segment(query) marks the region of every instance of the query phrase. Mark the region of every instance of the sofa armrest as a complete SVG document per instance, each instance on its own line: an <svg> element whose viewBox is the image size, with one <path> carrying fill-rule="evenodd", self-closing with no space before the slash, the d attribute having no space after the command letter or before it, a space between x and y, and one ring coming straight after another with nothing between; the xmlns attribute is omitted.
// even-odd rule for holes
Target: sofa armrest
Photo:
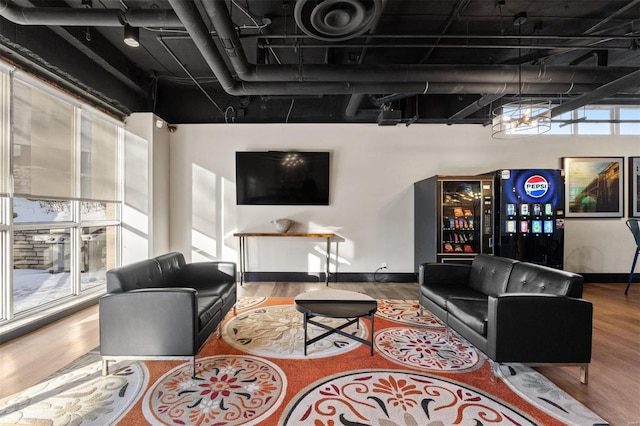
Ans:
<svg viewBox="0 0 640 426"><path fill-rule="evenodd" d="M471 269L471 265L446 263L424 263L419 266L419 274L418 281L420 285L441 285L464 286L468 285Z"/></svg>
<svg viewBox="0 0 640 426"><path fill-rule="evenodd" d="M511 293L488 298L487 355L496 362L563 363L589 363L591 358L593 305L587 300L549 294Z"/></svg>
<svg viewBox="0 0 640 426"><path fill-rule="evenodd" d="M194 356L198 349L197 291L190 288L147 288L122 293L106 294L99 301L100 350L102 355L147 356Z"/></svg>
<svg viewBox="0 0 640 426"><path fill-rule="evenodd" d="M203 288L208 288L215 284L226 283L236 283L236 264L232 262L215 261L217 262L199 262L186 264L181 268L181 272L177 279L181 281L173 284L184 286L192 287L196 289Z"/></svg>

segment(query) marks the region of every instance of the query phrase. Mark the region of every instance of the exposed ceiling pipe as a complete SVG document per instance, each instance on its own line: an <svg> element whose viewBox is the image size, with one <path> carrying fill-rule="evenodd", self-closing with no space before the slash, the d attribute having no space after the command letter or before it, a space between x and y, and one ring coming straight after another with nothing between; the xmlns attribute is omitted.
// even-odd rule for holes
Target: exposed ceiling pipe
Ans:
<svg viewBox="0 0 640 426"><path fill-rule="evenodd" d="M616 80L568 101L556 107L551 110L551 117L553 118L565 113L579 108L588 104L592 104L605 98L630 88L635 88L637 89L640 84L640 70L638 70Z"/></svg>
<svg viewBox="0 0 640 426"><path fill-rule="evenodd" d="M356 94L350 96L349 100L345 109L345 117L350 118L355 118L361 103L364 98L363 94ZM381 17L387 2L386 0L381 2L381 12L374 19L368 32L370 36L376 31ZM365 40L366 47L363 47L358 58L357 64L360 65L364 64L366 56L368 55L369 49L368 45L371 44L372 37L367 37Z"/></svg>
<svg viewBox="0 0 640 426"><path fill-rule="evenodd" d="M225 63L212 38L207 27L194 4L190 2L185 2L181 0L168 0L180 20L191 37L196 46L225 91L230 94L236 94L237 88L236 82L227 68Z"/></svg>
<svg viewBox="0 0 640 426"><path fill-rule="evenodd" d="M215 106L218 111L224 115L224 112L219 105L204 88L197 79L179 59L175 54L169 47L165 41L165 39L170 37L157 36L158 42L164 47L167 52L188 76L191 80L199 89L211 103Z"/></svg>
<svg viewBox="0 0 640 426"><path fill-rule="evenodd" d="M126 11L115 9L71 8L49 7L21 7L8 0L0 0L0 16L14 23L21 25L36 25L113 27L123 26L127 24L136 27L183 27L177 16L172 10L150 9L130 9Z"/></svg>
<svg viewBox="0 0 640 426"><path fill-rule="evenodd" d="M520 75L524 82L544 84L562 81L590 84L604 84L628 74L633 68L628 67L604 68L599 69L564 66L550 67L532 66L522 67L507 65L430 65L398 64L376 65L371 64L355 65L283 65L251 65L250 70L245 72L248 81L345 81L438 82L505 83L518 82Z"/></svg>
<svg viewBox="0 0 640 426"><path fill-rule="evenodd" d="M421 93L395 93L375 98L372 98L372 104L380 107L388 103L393 102L411 97L419 95Z"/></svg>
<svg viewBox="0 0 640 426"><path fill-rule="evenodd" d="M520 58L522 63L527 62L544 59L564 53L570 52L574 48L595 47L601 43L609 41L610 39L604 36L598 40L586 42L578 40L569 41L564 45L567 47L557 48L552 48L548 50L533 52ZM596 30L619 14L639 4L640 4L640 0L631 0L628 4L613 12L613 13L585 31L583 35L587 36L593 34Z"/></svg>
<svg viewBox="0 0 640 426"><path fill-rule="evenodd" d="M449 125L453 124L462 119L467 117L485 107L495 101L505 96L505 94L485 94L479 99L474 102L456 113L447 119L447 124Z"/></svg>
<svg viewBox="0 0 640 426"><path fill-rule="evenodd" d="M349 119L355 118L356 114L358 111L363 98L364 98L364 94L355 94L350 97L345 110L345 117Z"/></svg>
<svg viewBox="0 0 640 426"><path fill-rule="evenodd" d="M224 0L202 1L201 3L211 22L218 36L219 43L225 51L230 61L233 68L241 80L248 81L261 80L256 76L255 67L249 63L236 30L228 9Z"/></svg>
<svg viewBox="0 0 640 426"><path fill-rule="evenodd" d="M631 0L628 4L619 9L587 30L586 30L584 34L591 34L595 32L599 28L620 14L630 9L639 4L640 4L640 0Z"/></svg>
<svg viewBox="0 0 640 426"><path fill-rule="evenodd" d="M575 83L588 83L603 84L628 73L630 69L604 69L596 72L592 69L581 69L574 67L560 67L550 68L532 67L520 68L516 66L467 66L397 65L303 65L254 65L249 63L224 0L215 0L202 3L218 35L221 44L239 78L245 81L305 81L309 82L326 81L336 81L421 82L460 81L506 83L518 81L519 73L522 72L522 78L531 82L548 83L556 81L569 81ZM389 93L386 91L379 91L375 93Z"/></svg>
<svg viewBox="0 0 640 426"><path fill-rule="evenodd" d="M195 4L178 0L168 0L211 69L227 93L237 96L258 95L310 95L314 94L397 93L435 93L439 94L468 93L518 93L521 86L517 83L502 84L484 83L441 82L432 84L428 82L408 82L400 78L393 82L363 82L358 80L356 75L351 81L336 82L328 81L304 82L295 81L277 82L238 82L234 80L212 38ZM522 93L567 93L573 90L579 93L592 90L600 85L593 84L551 83L546 82L542 84L523 84L521 89ZM224 2L214 1L212 5L221 5L226 9ZM242 51L229 45L231 52L237 53ZM237 58L231 62L246 61L246 57ZM223 37L232 39L231 34ZM219 35L221 28L215 28Z"/></svg>
<svg viewBox="0 0 640 426"><path fill-rule="evenodd" d="M467 7L472 0L459 0L453 11L444 25L441 31L441 34L444 35L448 30L451 25L460 15ZM420 59L419 63L426 63L435 49L435 46L431 46L424 56ZM442 38L438 38L435 42L436 45L440 43L441 39Z"/></svg>

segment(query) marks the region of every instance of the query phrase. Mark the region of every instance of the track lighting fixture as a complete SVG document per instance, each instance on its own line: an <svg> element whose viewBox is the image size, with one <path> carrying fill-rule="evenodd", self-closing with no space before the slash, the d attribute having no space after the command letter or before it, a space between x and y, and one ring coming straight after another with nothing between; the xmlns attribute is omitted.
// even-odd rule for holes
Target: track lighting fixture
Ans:
<svg viewBox="0 0 640 426"><path fill-rule="evenodd" d="M131 47L139 47L139 28L130 26L129 24L125 24L124 31L124 43Z"/></svg>

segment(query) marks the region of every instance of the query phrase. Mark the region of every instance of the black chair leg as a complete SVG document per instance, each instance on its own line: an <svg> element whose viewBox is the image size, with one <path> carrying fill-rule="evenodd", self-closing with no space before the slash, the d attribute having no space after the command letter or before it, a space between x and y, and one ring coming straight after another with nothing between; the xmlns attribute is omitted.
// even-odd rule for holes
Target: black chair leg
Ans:
<svg viewBox="0 0 640 426"><path fill-rule="evenodd" d="M631 270L629 276L627 285L625 291L625 295L627 295L629 289L635 274L634 275L636 263L640 252L640 247L636 250L632 264Z"/></svg>

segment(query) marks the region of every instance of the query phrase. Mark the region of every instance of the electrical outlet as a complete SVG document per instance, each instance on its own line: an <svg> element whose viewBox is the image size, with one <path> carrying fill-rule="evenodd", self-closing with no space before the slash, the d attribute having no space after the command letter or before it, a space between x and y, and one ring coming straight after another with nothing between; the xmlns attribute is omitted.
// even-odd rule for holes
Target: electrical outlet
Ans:
<svg viewBox="0 0 640 426"><path fill-rule="evenodd" d="M381 269L385 269L387 268L387 264L386 262L382 262L381 265Z"/></svg>

